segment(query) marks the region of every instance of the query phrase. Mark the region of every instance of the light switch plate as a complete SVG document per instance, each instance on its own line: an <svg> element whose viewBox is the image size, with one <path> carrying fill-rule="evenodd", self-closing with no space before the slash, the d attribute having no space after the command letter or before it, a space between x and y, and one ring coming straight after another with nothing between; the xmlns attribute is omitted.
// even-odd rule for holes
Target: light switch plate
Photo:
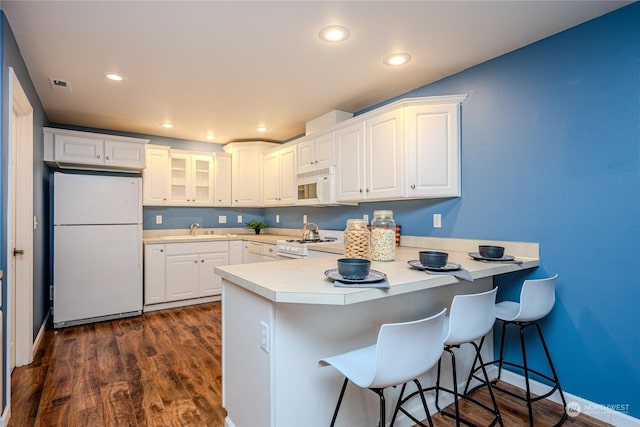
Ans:
<svg viewBox="0 0 640 427"><path fill-rule="evenodd" d="M243 220L242 215L238 215L237 217L237 221L239 224L242 223Z"/></svg>
<svg viewBox="0 0 640 427"><path fill-rule="evenodd" d="M260 346L264 351L268 353L269 351L269 325L262 321L260 323Z"/></svg>
<svg viewBox="0 0 640 427"><path fill-rule="evenodd" d="M441 228L442 224L441 223L441 214L433 214L433 227L436 228Z"/></svg>
<svg viewBox="0 0 640 427"><path fill-rule="evenodd" d="M220 224L226 224L227 220L227 217L224 215L220 215L218 218L219 225Z"/></svg>
<svg viewBox="0 0 640 427"><path fill-rule="evenodd" d="M158 224L162 224L163 219L162 216L163 215L156 215L155 219L155 223Z"/></svg>
<svg viewBox="0 0 640 427"><path fill-rule="evenodd" d="M278 215L276 215L276 220L275 218L276 223L280 223L280 216Z"/></svg>

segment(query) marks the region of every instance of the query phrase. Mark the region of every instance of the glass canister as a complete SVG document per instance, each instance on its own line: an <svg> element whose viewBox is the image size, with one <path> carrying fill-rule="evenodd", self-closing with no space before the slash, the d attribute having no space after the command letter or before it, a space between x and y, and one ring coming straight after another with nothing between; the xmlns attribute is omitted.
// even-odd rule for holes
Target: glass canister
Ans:
<svg viewBox="0 0 640 427"><path fill-rule="evenodd" d="M370 233L367 226L367 222L362 219L348 219L346 223L346 228L344 234L345 257L350 258L356 258L369 259L369 247Z"/></svg>
<svg viewBox="0 0 640 427"><path fill-rule="evenodd" d="M392 210L378 210L373 213L373 219L371 223L371 245L370 249L371 253L371 259L374 261L391 261L395 260L396 226L393 216Z"/></svg>

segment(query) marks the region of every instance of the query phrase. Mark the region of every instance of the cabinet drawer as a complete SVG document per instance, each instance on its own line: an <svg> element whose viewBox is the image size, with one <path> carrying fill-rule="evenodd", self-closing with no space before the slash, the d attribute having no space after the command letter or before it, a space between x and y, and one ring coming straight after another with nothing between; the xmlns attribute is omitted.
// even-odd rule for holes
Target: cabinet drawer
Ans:
<svg viewBox="0 0 640 427"><path fill-rule="evenodd" d="M228 241L221 241L219 242L199 242L177 243L166 244L166 251L167 255L174 255L195 254L219 252L228 252Z"/></svg>

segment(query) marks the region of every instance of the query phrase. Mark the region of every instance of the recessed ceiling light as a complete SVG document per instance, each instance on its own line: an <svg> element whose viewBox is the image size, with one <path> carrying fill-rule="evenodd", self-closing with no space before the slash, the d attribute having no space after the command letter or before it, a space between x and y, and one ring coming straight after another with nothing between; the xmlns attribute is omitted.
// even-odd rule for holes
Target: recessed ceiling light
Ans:
<svg viewBox="0 0 640 427"><path fill-rule="evenodd" d="M266 129L268 128L261 126L257 128L257 131L260 132L265 132L268 130Z"/></svg>
<svg viewBox="0 0 640 427"><path fill-rule="evenodd" d="M383 59L383 63L390 66L397 66L402 65L407 63L411 60L411 56L409 54L400 52L402 53L394 53L387 56Z"/></svg>
<svg viewBox="0 0 640 427"><path fill-rule="evenodd" d="M174 124L170 122L165 122L161 123L161 126L165 128L170 129L174 127Z"/></svg>
<svg viewBox="0 0 640 427"><path fill-rule="evenodd" d="M206 137L208 140L212 140L216 137L212 134L207 134Z"/></svg>
<svg viewBox="0 0 640 427"><path fill-rule="evenodd" d="M106 73L105 76L108 79L114 81L122 81L124 80L124 76L120 75L122 74L114 73Z"/></svg>
<svg viewBox="0 0 640 427"><path fill-rule="evenodd" d="M347 39L350 35L349 29L343 26L337 25L333 25L322 28L319 33L319 38L324 41L333 43L343 41Z"/></svg>

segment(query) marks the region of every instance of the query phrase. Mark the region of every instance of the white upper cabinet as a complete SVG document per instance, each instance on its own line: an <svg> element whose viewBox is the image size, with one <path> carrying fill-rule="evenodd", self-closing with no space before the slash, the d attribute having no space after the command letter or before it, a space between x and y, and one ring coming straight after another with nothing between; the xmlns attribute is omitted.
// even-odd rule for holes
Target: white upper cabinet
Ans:
<svg viewBox="0 0 640 427"><path fill-rule="evenodd" d="M128 170L139 171L145 168L145 146L150 140L70 130L50 128L44 128L44 160L48 163L63 168L69 168L95 170Z"/></svg>
<svg viewBox="0 0 640 427"><path fill-rule="evenodd" d="M460 175L460 146L459 103L449 103L449 104L414 106L405 109L405 146L407 151L406 160L406 197L457 197L461 196Z"/></svg>
<svg viewBox="0 0 640 427"><path fill-rule="evenodd" d="M403 178L402 111L398 109L375 116L370 116L367 120L336 130L337 174L337 202L356 202L360 201L393 199L401 196L403 188Z"/></svg>
<svg viewBox="0 0 640 427"><path fill-rule="evenodd" d="M378 200L393 199L401 196L403 189L403 157L402 110L398 109L375 116L365 121L365 200Z"/></svg>
<svg viewBox="0 0 640 427"><path fill-rule="evenodd" d="M460 103L454 103L446 104L415 106L406 108L404 113L405 117L405 145L407 150L406 163L407 176L405 189L407 197L460 197Z"/></svg>
<svg viewBox="0 0 640 427"><path fill-rule="evenodd" d="M334 137L334 132L332 131L327 133L316 136L304 137L301 141L297 143L297 173L303 173L325 168L336 165Z"/></svg>
<svg viewBox="0 0 640 427"><path fill-rule="evenodd" d="M243 207L259 207L263 206L263 178L264 152L269 149L277 146L277 144L257 141L258 142L251 142L229 143L224 146L224 150L232 155L232 206Z"/></svg>
<svg viewBox="0 0 640 427"><path fill-rule="evenodd" d="M406 99L355 118L335 130L337 193L337 201L342 203L381 200L395 200L403 198L439 198L460 196L460 104L467 95L450 96Z"/></svg>
<svg viewBox="0 0 640 427"><path fill-rule="evenodd" d="M214 155L214 206L219 207L230 207L232 204L232 156L229 154L216 152Z"/></svg>
<svg viewBox="0 0 640 427"><path fill-rule="evenodd" d="M169 196L169 146L163 146L147 145L146 150L146 168L142 171L143 185L143 205L148 206L166 206Z"/></svg>
<svg viewBox="0 0 640 427"><path fill-rule="evenodd" d="M169 172L170 188L168 205L189 206L213 206L213 159L212 154L183 152L178 150L171 150L170 155L170 168Z"/></svg>
<svg viewBox="0 0 640 427"><path fill-rule="evenodd" d="M269 152L264 155L264 206L291 206L295 205L296 199L295 171L296 165L296 146L292 145Z"/></svg>
<svg viewBox="0 0 640 427"><path fill-rule="evenodd" d="M365 199L365 193L366 189L365 184L365 143L364 139L365 131L364 122L358 122L342 128L335 131L336 158L336 198L338 202L349 201L360 201Z"/></svg>

